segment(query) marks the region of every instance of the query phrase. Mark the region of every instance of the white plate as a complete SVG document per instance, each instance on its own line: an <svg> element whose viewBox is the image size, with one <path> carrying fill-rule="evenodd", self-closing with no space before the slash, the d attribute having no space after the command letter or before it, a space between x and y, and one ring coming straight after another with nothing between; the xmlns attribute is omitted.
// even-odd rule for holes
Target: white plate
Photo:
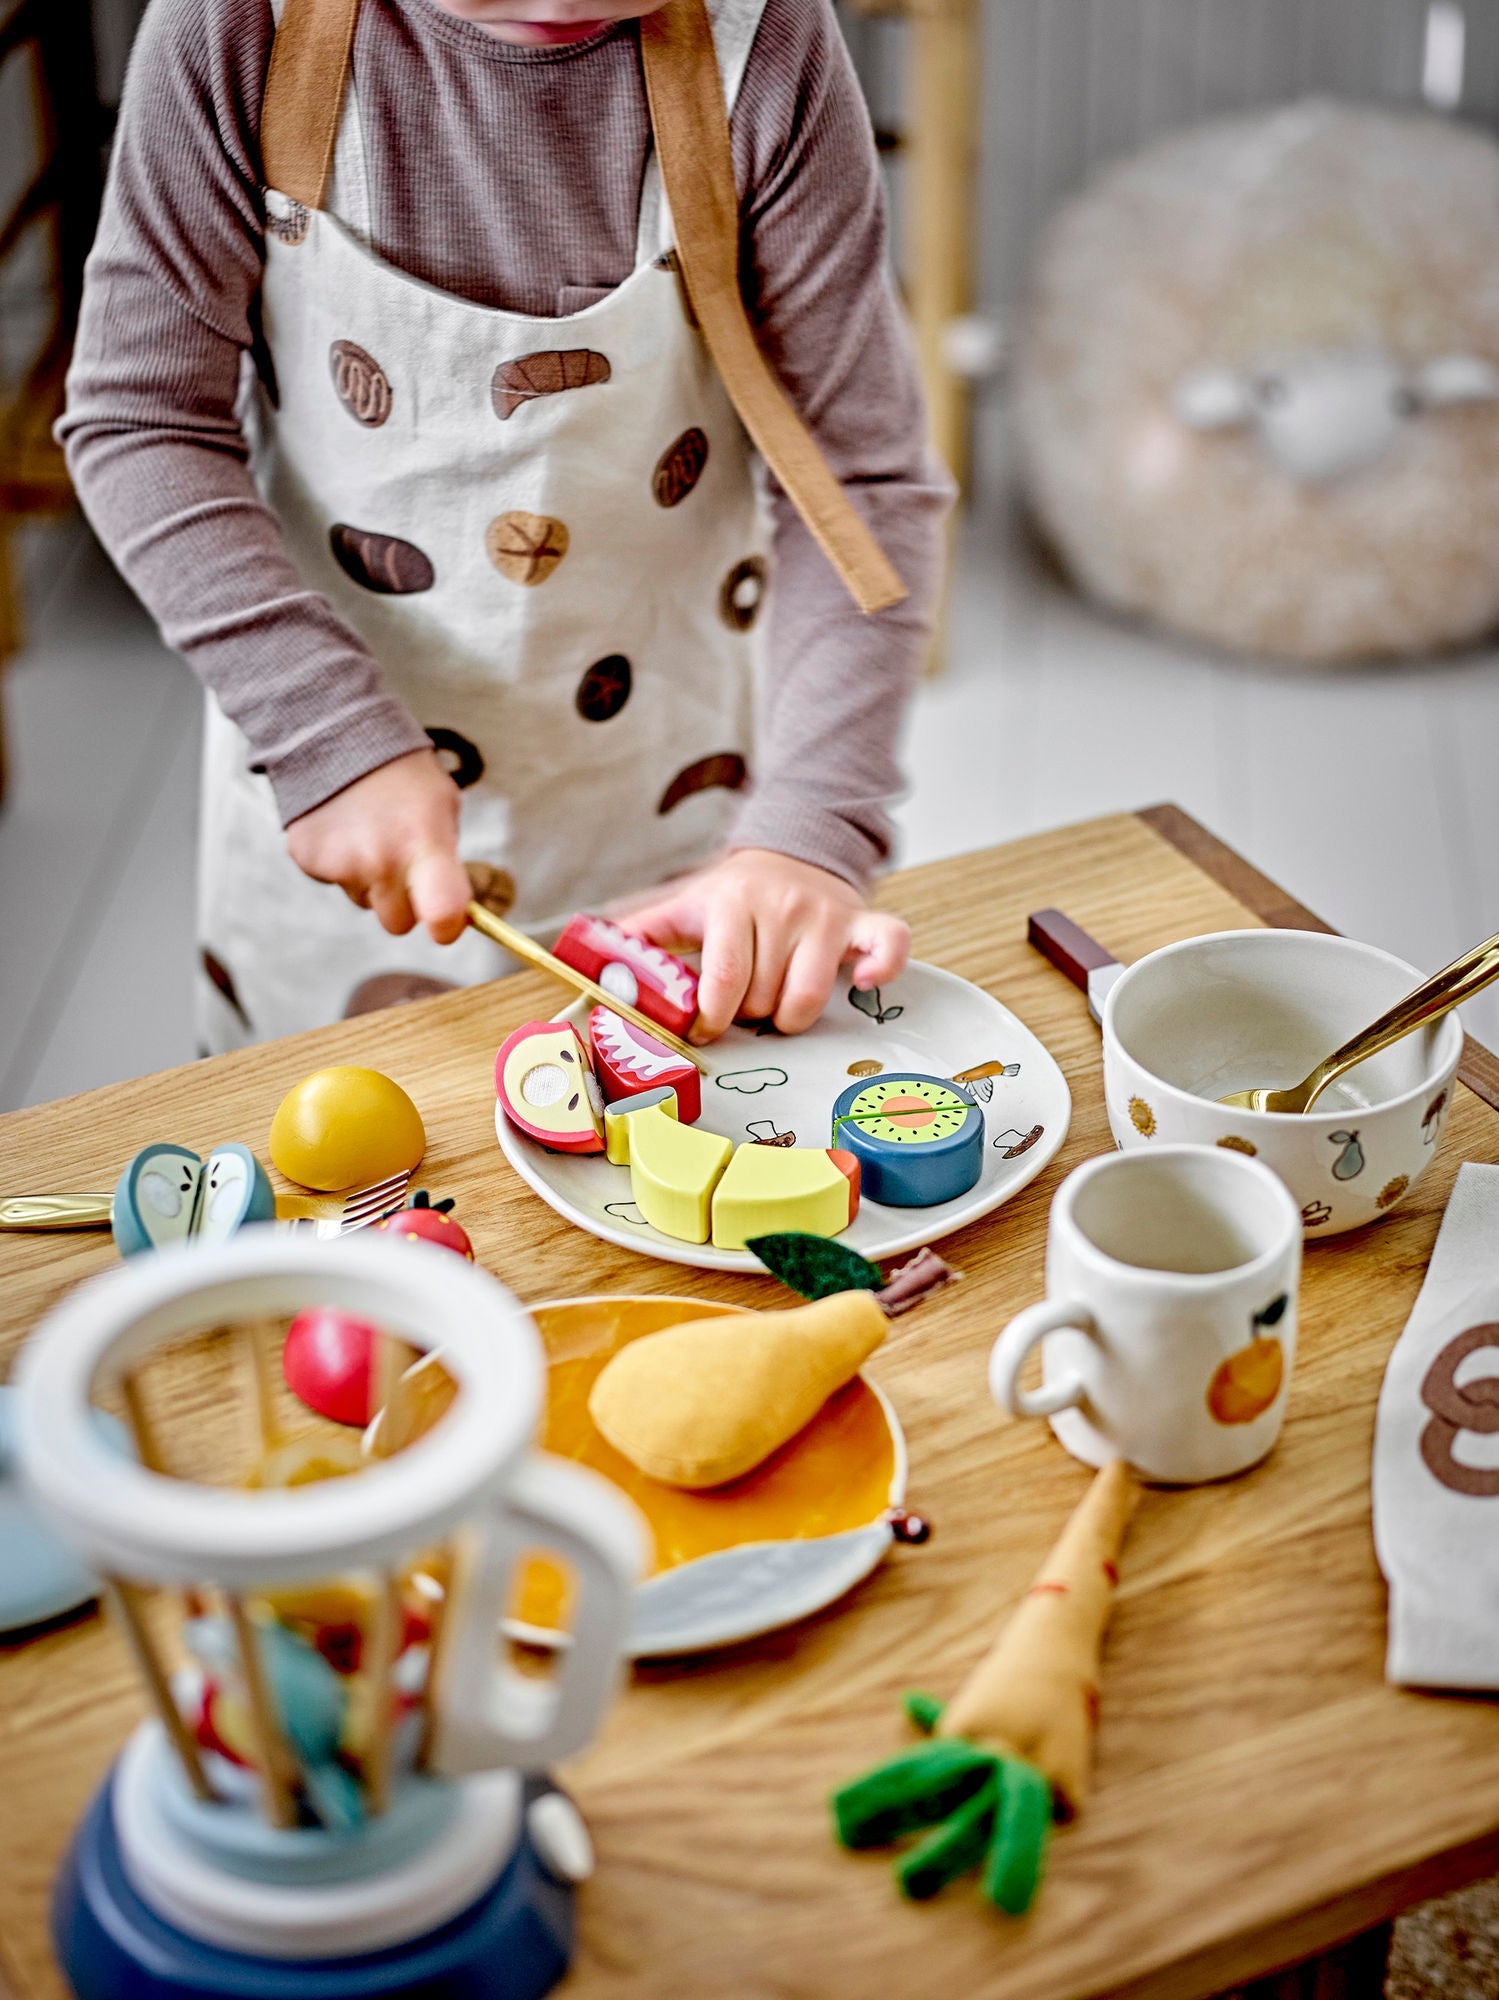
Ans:
<svg viewBox="0 0 1499 2000"><path fill-rule="evenodd" d="M929 1208L895 1208L864 1200L852 1225L836 1240L875 1261L937 1240L1000 1206L1040 1174L1064 1142L1071 1115L1070 1091L1059 1067L1039 1040L1006 1008L981 988L935 966L913 961L896 981L878 991L879 1018L850 1003L852 989L840 983L818 1023L794 1039L735 1025L706 1051L701 1126L739 1142L791 1130L800 1145L828 1146L834 1101L850 1082L849 1065L875 1059L882 1069L947 1077L992 1061L1020 1065L1017 1074L966 1086L979 1103L986 1129L983 1172L965 1196ZM666 1260L707 1269L760 1273L764 1269L752 1253L684 1243L645 1224L630 1199L629 1171L602 1158L550 1152L514 1129L496 1103L499 1144L518 1173L558 1214L605 1241ZM562 1014L586 1037L587 1002L581 1000ZM1039 1128L1041 1132L1012 1159L1004 1154ZM874 1007L876 995L858 995L863 1006Z"/></svg>
<svg viewBox="0 0 1499 2000"><path fill-rule="evenodd" d="M877 1406L889 1439L892 1460L888 1487L873 1518L855 1519L831 1533L781 1539L726 1540L725 1545L655 1574L637 1586L627 1656L634 1660L679 1656L737 1644L808 1617L837 1601L876 1568L895 1540L889 1512L905 1503L908 1470L906 1447L900 1423L885 1393L866 1375L861 1379ZM532 1308L551 1361L612 1351L619 1324L626 1318L644 1333L698 1314L732 1315L744 1309L704 1301L625 1297L546 1302ZM502 1629L515 1640L549 1649L570 1645L570 1635L516 1618L504 1619ZM696 1496L697 1504L722 1506L729 1538L737 1531L745 1496L730 1488L716 1497ZM638 1478L626 1493L644 1514L651 1534L657 1531L651 1495L667 1491ZM847 1515L856 1515L857 1471L844 1483L837 1456L828 1462ZM798 1450L819 1450L814 1437L823 1419L815 1418L799 1441L778 1457L783 1475ZM868 1443L856 1433L834 1430L843 1451L859 1451L864 1471ZM567 1440L554 1433L549 1415L544 1448L567 1453ZM570 1453L606 1478L609 1470L587 1449Z"/></svg>

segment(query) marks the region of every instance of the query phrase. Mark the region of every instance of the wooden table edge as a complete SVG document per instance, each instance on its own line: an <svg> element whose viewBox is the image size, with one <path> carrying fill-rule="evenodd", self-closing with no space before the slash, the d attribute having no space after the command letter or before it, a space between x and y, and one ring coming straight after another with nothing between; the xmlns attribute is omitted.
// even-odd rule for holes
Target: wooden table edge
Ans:
<svg viewBox="0 0 1499 2000"><path fill-rule="evenodd" d="M1164 803L1139 810L1134 816L1181 853L1265 923L1274 927L1334 933L1334 929L1177 805ZM1493 1109L1499 1110L1499 1057L1472 1037L1467 1035L1458 1074L1463 1083Z"/></svg>

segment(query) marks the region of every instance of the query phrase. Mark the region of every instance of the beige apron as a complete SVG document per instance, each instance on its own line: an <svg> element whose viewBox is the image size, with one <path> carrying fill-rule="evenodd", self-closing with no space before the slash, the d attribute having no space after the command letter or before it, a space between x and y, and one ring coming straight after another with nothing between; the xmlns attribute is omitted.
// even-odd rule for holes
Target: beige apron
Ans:
<svg viewBox="0 0 1499 2000"><path fill-rule="evenodd" d="M764 0L711 0L679 0L641 27L656 144L644 185L635 270L617 290L577 314L550 320L482 308L407 277L372 253L369 180L348 57L359 0L289 0L279 24L263 116L268 225L261 313L270 363L253 417L258 475L303 577L360 633L462 789L460 850L518 922L536 930L701 861L723 841L753 744L753 640L766 584L765 541L747 425L866 609L901 590L759 358L736 290L725 296L738 216L724 212L728 121ZM474 933L443 949L419 931L400 939L290 862L268 779L251 771L244 737L209 702L200 888L204 1042L215 1050L340 1019L355 988L378 974L421 973L468 984L505 970L502 955Z"/></svg>

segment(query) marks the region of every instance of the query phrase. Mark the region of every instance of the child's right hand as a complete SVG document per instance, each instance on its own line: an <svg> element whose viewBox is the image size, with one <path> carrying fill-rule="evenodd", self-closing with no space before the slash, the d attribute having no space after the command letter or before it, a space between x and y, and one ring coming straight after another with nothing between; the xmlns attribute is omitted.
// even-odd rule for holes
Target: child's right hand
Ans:
<svg viewBox="0 0 1499 2000"><path fill-rule="evenodd" d="M291 858L312 879L339 885L356 905L372 910L386 930L400 936L422 922L438 944L452 943L465 931L465 908L473 893L465 870L458 858L459 791L431 751L415 750L379 767L290 824L285 833Z"/></svg>

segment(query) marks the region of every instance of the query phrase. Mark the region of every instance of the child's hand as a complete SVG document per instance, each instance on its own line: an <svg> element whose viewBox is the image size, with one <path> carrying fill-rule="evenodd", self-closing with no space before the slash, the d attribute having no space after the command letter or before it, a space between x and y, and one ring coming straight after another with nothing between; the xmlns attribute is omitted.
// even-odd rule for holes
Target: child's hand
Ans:
<svg viewBox="0 0 1499 2000"><path fill-rule="evenodd" d="M379 767L290 824L286 834L290 857L313 879L339 885L356 905L372 910L387 931L402 936L420 921L439 945L453 942L465 931L465 907L473 892L457 853L460 793L431 751L416 750Z"/></svg>
<svg viewBox="0 0 1499 2000"><path fill-rule="evenodd" d="M624 929L665 947L701 945L699 1020L692 1034L699 1043L717 1038L737 1015L752 1020L771 1018L783 1033L799 1033L819 1017L845 961L852 960L854 983L866 989L894 978L908 960L909 929L901 919L868 908L853 887L831 872L773 851L750 848L733 853L614 915Z"/></svg>

